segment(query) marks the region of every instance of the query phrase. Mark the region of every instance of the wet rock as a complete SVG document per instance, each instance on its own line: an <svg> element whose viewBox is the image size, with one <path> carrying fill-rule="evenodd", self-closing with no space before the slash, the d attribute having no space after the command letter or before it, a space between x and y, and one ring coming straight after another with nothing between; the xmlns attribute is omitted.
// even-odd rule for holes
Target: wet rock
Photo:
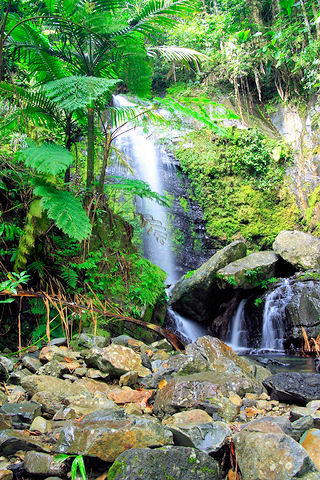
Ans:
<svg viewBox="0 0 320 480"><path fill-rule="evenodd" d="M8 398L8 402L11 403L20 403L26 401L26 393L24 389L20 386L16 386L11 392Z"/></svg>
<svg viewBox="0 0 320 480"><path fill-rule="evenodd" d="M320 268L320 239L306 233L298 231L281 231L273 243L273 250L285 260L296 268L301 270L316 269Z"/></svg>
<svg viewBox="0 0 320 480"><path fill-rule="evenodd" d="M214 421L212 417L204 411L199 409L194 409L175 414L162 422L163 425L169 427L169 426L178 427L182 427L186 425L190 425L194 426L200 424L204 424L209 423Z"/></svg>
<svg viewBox="0 0 320 480"><path fill-rule="evenodd" d="M218 399L221 404L222 401L221 410L225 409L226 403L229 403L233 410L237 412L236 406L226 398L222 400L223 397L227 397L229 391L234 391L239 394L243 394L247 391L252 389L252 383L245 378L223 372L205 372L186 376L178 376L171 379L167 383L162 389L157 392L154 405L154 412L161 417L167 415L171 415L181 410L202 407L210 414L218 411L219 407L215 403ZM212 407L212 411L207 409Z"/></svg>
<svg viewBox="0 0 320 480"><path fill-rule="evenodd" d="M151 372L142 365L140 354L135 353L132 349L120 345L112 344L104 349L94 348L89 351L85 359L86 362L89 367L93 367L112 375L120 376L125 373L132 371L136 371L140 377L144 377Z"/></svg>
<svg viewBox="0 0 320 480"><path fill-rule="evenodd" d="M43 365L39 370L39 374L42 375L48 375L54 377L60 378L64 375L62 374L68 373L68 368L60 362L56 360L52 360Z"/></svg>
<svg viewBox="0 0 320 480"><path fill-rule="evenodd" d="M250 424L246 424L243 428L256 430L256 431L260 430L266 432L271 431L273 425L276 425L277 429L276 431L281 431L287 435L292 436L292 426L290 421L289 421L288 417L284 416L265 416L251 421Z"/></svg>
<svg viewBox="0 0 320 480"><path fill-rule="evenodd" d="M59 410L54 416L52 420L56 421L74 419L77 417L76 411L72 408L67 407Z"/></svg>
<svg viewBox="0 0 320 480"><path fill-rule="evenodd" d="M40 416L37 416L33 421L30 427L30 431L37 431L41 433L46 433L50 431L51 431L51 423L47 420Z"/></svg>
<svg viewBox="0 0 320 480"><path fill-rule="evenodd" d="M104 409L85 416L80 422L70 422L68 426L61 431L57 444L58 451L62 453L75 454L80 454L99 458L104 461L111 462L122 452L131 448L164 446L162 445L172 444L172 433L166 430L159 424L146 418L126 414L123 410L116 411L109 409Z"/></svg>
<svg viewBox="0 0 320 480"><path fill-rule="evenodd" d="M292 297L286 307L285 330L286 330L285 337L287 344L293 343L300 346L301 340L301 327L304 327L308 336L316 338L320 331L320 324L319 320L320 312L320 280L313 280L299 281L299 277L298 280L294 279L290 282L293 294Z"/></svg>
<svg viewBox="0 0 320 480"><path fill-rule="evenodd" d="M24 368L25 369L18 369L11 373L9 379L11 384L18 385L22 384L22 380L26 377L32 375L32 374L29 370Z"/></svg>
<svg viewBox="0 0 320 480"><path fill-rule="evenodd" d="M310 416L304 416L306 417L302 417L297 420L296 420L291 424L292 432L291 436L298 442L299 442L301 437L306 431L311 429L313 427L314 421L313 423L313 418Z"/></svg>
<svg viewBox="0 0 320 480"><path fill-rule="evenodd" d="M143 390L139 391L128 388L123 390L114 390L108 394L108 398L114 402L119 405L129 403L137 403L145 407L148 401L151 397L154 391Z"/></svg>
<svg viewBox="0 0 320 480"><path fill-rule="evenodd" d="M0 473L0 480L12 480L13 478L13 472L10 470L1 470Z"/></svg>
<svg viewBox="0 0 320 480"><path fill-rule="evenodd" d="M161 340L154 342L149 345L149 348L152 350L156 349L161 350L163 350L169 353L171 353L173 352L173 348L171 344L165 339L161 339Z"/></svg>
<svg viewBox="0 0 320 480"><path fill-rule="evenodd" d="M50 451L49 445L45 443L41 437L36 437L29 434L28 432L19 430L13 430L8 430L0 431L0 451L2 455L9 456L21 450L24 451L34 450L41 451Z"/></svg>
<svg viewBox="0 0 320 480"><path fill-rule="evenodd" d="M190 317L200 322L209 322L212 316L212 310L216 309L215 304L216 300L214 294L217 289L216 276L217 271L234 261L243 257L246 255L246 246L244 242L240 241L235 241L218 252L199 268L189 277L182 277L173 288L171 294L170 305L179 313Z"/></svg>
<svg viewBox="0 0 320 480"><path fill-rule="evenodd" d="M272 399L280 400L280 402L291 403L298 405L306 405L310 400L320 399L320 375L316 374L291 372L282 372L271 376L264 380L263 383Z"/></svg>
<svg viewBox="0 0 320 480"><path fill-rule="evenodd" d="M3 405L0 409L0 413L10 416L12 419L12 425L16 428L20 429L27 428L31 424L35 417L41 415L41 407L39 404L31 402L24 402L12 404L8 403Z"/></svg>
<svg viewBox="0 0 320 480"><path fill-rule="evenodd" d="M118 456L108 473L108 480L141 480L142 478L150 480L165 480L169 479L176 480L219 480L219 470L217 462L208 455L193 448L181 447L165 447L160 449L135 448L125 452Z"/></svg>
<svg viewBox="0 0 320 480"><path fill-rule="evenodd" d="M30 355L24 355L22 359L22 363L26 369L27 368L30 372L35 373L36 373L42 365L38 358L35 357Z"/></svg>
<svg viewBox="0 0 320 480"><path fill-rule="evenodd" d="M66 359L70 360L71 361L76 361L80 357L79 353L74 352L66 347L62 346L63 347L59 347L52 345L54 346L47 346L43 348L40 352L39 356L39 360L43 363L45 363L49 362L53 360L60 362L66 361Z"/></svg>
<svg viewBox="0 0 320 480"><path fill-rule="evenodd" d="M225 422L215 422L203 423L194 425L190 424L185 424L184 426L168 425L168 427L173 434L174 445L190 447L194 447L209 454L219 451L225 443L227 437L231 435L231 430Z"/></svg>
<svg viewBox="0 0 320 480"><path fill-rule="evenodd" d="M232 262L227 265L218 271L217 274L219 278L218 283L221 289L226 288L231 285L234 289L239 288L246 290L256 288L258 283L262 281L267 280L275 275L276 265L278 261L278 257L273 251L262 251L260 252L256 252Z"/></svg>
<svg viewBox="0 0 320 480"><path fill-rule="evenodd" d="M319 470L320 470L320 430L318 429L311 429L306 432L305 432L300 441L300 442L303 447L308 453L311 458Z"/></svg>
<svg viewBox="0 0 320 480"><path fill-rule="evenodd" d="M92 368L88 368L87 370L86 368L86 375L88 378L95 379L106 379L110 377L109 373L103 372L100 371L100 370Z"/></svg>
<svg viewBox="0 0 320 480"><path fill-rule="evenodd" d="M320 411L314 408L306 407L300 407L296 406L290 410L290 420L293 422L307 417L311 417L313 422L313 426L320 428Z"/></svg>
<svg viewBox="0 0 320 480"><path fill-rule="evenodd" d="M137 382L138 378L138 373L136 372L127 372L120 377L119 381L119 385L122 386L129 386L133 385Z"/></svg>
<svg viewBox="0 0 320 480"><path fill-rule="evenodd" d="M111 340L112 343L117 345L128 346L128 342L131 340L135 340L130 337L130 336L123 334L125 335L120 335L116 337L113 337Z"/></svg>
<svg viewBox="0 0 320 480"><path fill-rule="evenodd" d="M110 342L110 338L108 337L99 336L95 335L90 335L85 333L81 333L79 336L78 341L79 346L90 349L94 347L103 348L107 346Z"/></svg>
<svg viewBox="0 0 320 480"><path fill-rule="evenodd" d="M25 470L29 473L35 475L39 474L44 475L66 475L66 468L63 462L59 462L55 461L53 456L45 453L34 451L28 451L25 456L24 463Z"/></svg>
<svg viewBox="0 0 320 480"><path fill-rule="evenodd" d="M6 357L2 356L0 356L0 380L7 380L9 377L14 368L14 365L13 361Z"/></svg>
<svg viewBox="0 0 320 480"><path fill-rule="evenodd" d="M304 448L287 435L283 433L278 425L266 422L253 425L249 424L239 433L234 436L234 443L239 467L243 480L291 480L294 478L301 478L305 474L312 472L317 472L316 467Z"/></svg>

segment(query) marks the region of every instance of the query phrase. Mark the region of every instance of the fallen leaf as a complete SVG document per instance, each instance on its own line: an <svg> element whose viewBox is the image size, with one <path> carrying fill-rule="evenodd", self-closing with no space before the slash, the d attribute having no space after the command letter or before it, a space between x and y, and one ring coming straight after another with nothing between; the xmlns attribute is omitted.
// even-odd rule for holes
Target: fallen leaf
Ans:
<svg viewBox="0 0 320 480"><path fill-rule="evenodd" d="M167 382L164 378L163 380L160 381L158 385L158 389L160 390L164 388L166 386Z"/></svg>

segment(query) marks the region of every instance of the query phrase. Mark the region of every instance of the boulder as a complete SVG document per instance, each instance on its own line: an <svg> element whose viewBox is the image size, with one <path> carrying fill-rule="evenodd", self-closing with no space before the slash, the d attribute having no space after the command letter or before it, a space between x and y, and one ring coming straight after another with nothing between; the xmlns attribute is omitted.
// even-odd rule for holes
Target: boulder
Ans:
<svg viewBox="0 0 320 480"><path fill-rule="evenodd" d="M38 358L35 357L30 355L24 355L22 359L22 363L26 369L27 368L30 372L35 373L36 373L42 365Z"/></svg>
<svg viewBox="0 0 320 480"><path fill-rule="evenodd" d="M309 338L311 337L316 338L320 331L320 323L319 319L320 313L320 281L318 280L306 279L303 281L291 281L291 286L293 295L286 307L285 332L286 341L289 345L293 343L300 346L301 342L301 327L304 327Z"/></svg>
<svg viewBox="0 0 320 480"><path fill-rule="evenodd" d="M311 429L307 431L306 431L302 437L300 441L300 442L303 447L308 453L311 458L319 470L320 470L320 430L318 429Z"/></svg>
<svg viewBox="0 0 320 480"><path fill-rule="evenodd" d="M172 444L172 434L158 423L152 420L140 416L128 415L122 410L104 409L87 415L79 422L69 422L67 426L61 430L57 445L57 451L61 453L87 455L85 456L97 457L106 462L113 462L120 453L132 448L153 447Z"/></svg>
<svg viewBox="0 0 320 480"><path fill-rule="evenodd" d="M217 275L219 278L218 283L221 289L231 286L235 289L239 288L247 290L256 288L261 281L267 280L275 275L276 269L276 265L278 261L278 257L273 251L263 251L259 252L256 252L230 263L224 267L218 270Z"/></svg>
<svg viewBox="0 0 320 480"><path fill-rule="evenodd" d="M301 270L316 269L320 269L320 239L306 233L298 231L281 231L273 243L273 250L286 261L292 265L297 269Z"/></svg>
<svg viewBox="0 0 320 480"><path fill-rule="evenodd" d="M103 348L107 346L110 342L110 337L106 337L94 335L90 335L85 333L81 333L79 336L78 341L78 345L89 349L93 347Z"/></svg>
<svg viewBox="0 0 320 480"><path fill-rule="evenodd" d="M279 426L273 423L265 422L249 424L239 433L234 436L234 441L238 464L241 474L242 480L292 480L296 478L305 478L304 475L317 471L316 467L304 448L289 436L284 433Z"/></svg>
<svg viewBox="0 0 320 480"><path fill-rule="evenodd" d="M35 451L27 451L24 460L24 464L25 470L29 473L33 475L58 475L63 476L67 473L67 469L64 463L55 461L54 457L46 453L39 452Z"/></svg>
<svg viewBox="0 0 320 480"><path fill-rule="evenodd" d="M221 421L204 423L179 425L179 426L172 424L167 425L169 429L173 434L173 440L175 445L198 448L197 449L207 453L213 453L219 451L223 446L227 438L231 435L232 431L226 423Z"/></svg>
<svg viewBox="0 0 320 480"><path fill-rule="evenodd" d="M139 480L143 479L152 480L216 480L220 479L218 463L207 454L192 448L180 447L165 447L160 449L136 448L127 451L118 456L108 473L107 480Z"/></svg>
<svg viewBox="0 0 320 480"><path fill-rule="evenodd" d="M173 309L180 313L196 320L201 323L210 321L212 314L212 310L214 310L216 301L213 294L217 291L216 275L217 271L234 261L243 257L246 255L246 246L244 242L240 241L235 241L218 252L199 268L193 272L192 276L185 276L180 279L172 289L170 303Z"/></svg>
<svg viewBox="0 0 320 480"><path fill-rule="evenodd" d="M264 380L263 384L266 388L271 398L287 403L299 405L305 405L309 402L320 398L320 374L289 372L282 372L271 376Z"/></svg>
<svg viewBox="0 0 320 480"><path fill-rule="evenodd" d="M305 422L309 422L310 417L311 418L313 423L311 427L315 427L320 428L320 412L318 409L310 407L305 407L293 406L295 407L291 409L290 414L290 420L294 423L299 420L301 421L305 418Z"/></svg>
<svg viewBox="0 0 320 480"><path fill-rule="evenodd" d="M115 344L112 344L105 348L92 348L85 357L86 364L90 367L98 368L98 369L111 375L118 376L131 371L136 371L140 377L144 377L151 373L147 368L143 367L140 355L136 353L130 348Z"/></svg>
<svg viewBox="0 0 320 480"><path fill-rule="evenodd" d="M75 361L79 358L80 354L73 351L64 346L59 347L54 345L48 346L42 348L39 355L39 359L42 363L46 363L55 360L59 362L70 361Z"/></svg>
<svg viewBox="0 0 320 480"><path fill-rule="evenodd" d="M6 357L2 356L0 356L0 380L7 380L11 373L12 371L13 373L14 364L12 360Z"/></svg>
<svg viewBox="0 0 320 480"><path fill-rule="evenodd" d="M28 428L32 422L37 416L41 415L41 405L33 402L23 402L21 403L8 403L3 405L0 409L0 414L4 414L7 416L11 417L11 422L13 426L18 429Z"/></svg>
<svg viewBox="0 0 320 480"><path fill-rule="evenodd" d="M7 430L0 431L0 450L1 454L6 456L10 456L18 451L23 451L34 450L41 451L50 452L50 445L46 444L43 438L32 435L26 431L9 429Z"/></svg>

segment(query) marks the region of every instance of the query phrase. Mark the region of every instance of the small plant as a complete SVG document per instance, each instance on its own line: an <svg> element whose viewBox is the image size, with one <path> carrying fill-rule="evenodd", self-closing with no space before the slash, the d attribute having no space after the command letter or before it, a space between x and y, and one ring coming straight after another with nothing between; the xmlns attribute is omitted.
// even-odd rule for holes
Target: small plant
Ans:
<svg viewBox="0 0 320 480"><path fill-rule="evenodd" d="M70 458L74 458L71 467L71 480L75 480L78 469L80 473L82 480L86 480L87 479L83 456L84 455L74 455L62 454L55 457L55 461L61 463Z"/></svg>
<svg viewBox="0 0 320 480"><path fill-rule="evenodd" d="M196 270L190 270L192 271L188 271L184 276L184 278L188 278L192 277L195 271Z"/></svg>
<svg viewBox="0 0 320 480"><path fill-rule="evenodd" d="M29 279L29 275L25 272L17 273L13 272L7 274L8 280L4 281L0 283L0 292L7 293L11 293L15 295L17 294L17 289L21 284L26 283ZM15 300L12 298L8 298L8 299L1 301L0 302L1 303L11 303Z"/></svg>
<svg viewBox="0 0 320 480"><path fill-rule="evenodd" d="M255 298L254 304L257 308L260 304L261 306L262 300L261 298L257 298L256 300Z"/></svg>

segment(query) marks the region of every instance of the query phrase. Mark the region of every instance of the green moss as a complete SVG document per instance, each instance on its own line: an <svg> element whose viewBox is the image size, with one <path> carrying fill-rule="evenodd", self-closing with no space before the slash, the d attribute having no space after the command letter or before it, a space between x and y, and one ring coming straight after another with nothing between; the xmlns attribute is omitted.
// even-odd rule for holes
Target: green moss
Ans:
<svg viewBox="0 0 320 480"><path fill-rule="evenodd" d="M213 236L228 241L242 236L260 247L269 247L278 233L282 230L294 229L297 225L298 219L298 212L293 196L289 191L285 181L285 165L292 160L287 148L277 141L268 139L255 130L242 131L232 130L229 138L217 137L205 129L188 135L185 140L194 146L187 148L183 146L176 152L183 169L189 176L196 196L204 212L208 233Z"/></svg>
<svg viewBox="0 0 320 480"><path fill-rule="evenodd" d="M318 207L320 200L320 186L319 186L314 189L314 190L310 195L308 199L308 208L307 208L305 213L306 217L307 225L312 227L312 234L320 236L320 225L319 221L316 221L316 223L312 225L310 225L313 219L312 219L315 208Z"/></svg>

